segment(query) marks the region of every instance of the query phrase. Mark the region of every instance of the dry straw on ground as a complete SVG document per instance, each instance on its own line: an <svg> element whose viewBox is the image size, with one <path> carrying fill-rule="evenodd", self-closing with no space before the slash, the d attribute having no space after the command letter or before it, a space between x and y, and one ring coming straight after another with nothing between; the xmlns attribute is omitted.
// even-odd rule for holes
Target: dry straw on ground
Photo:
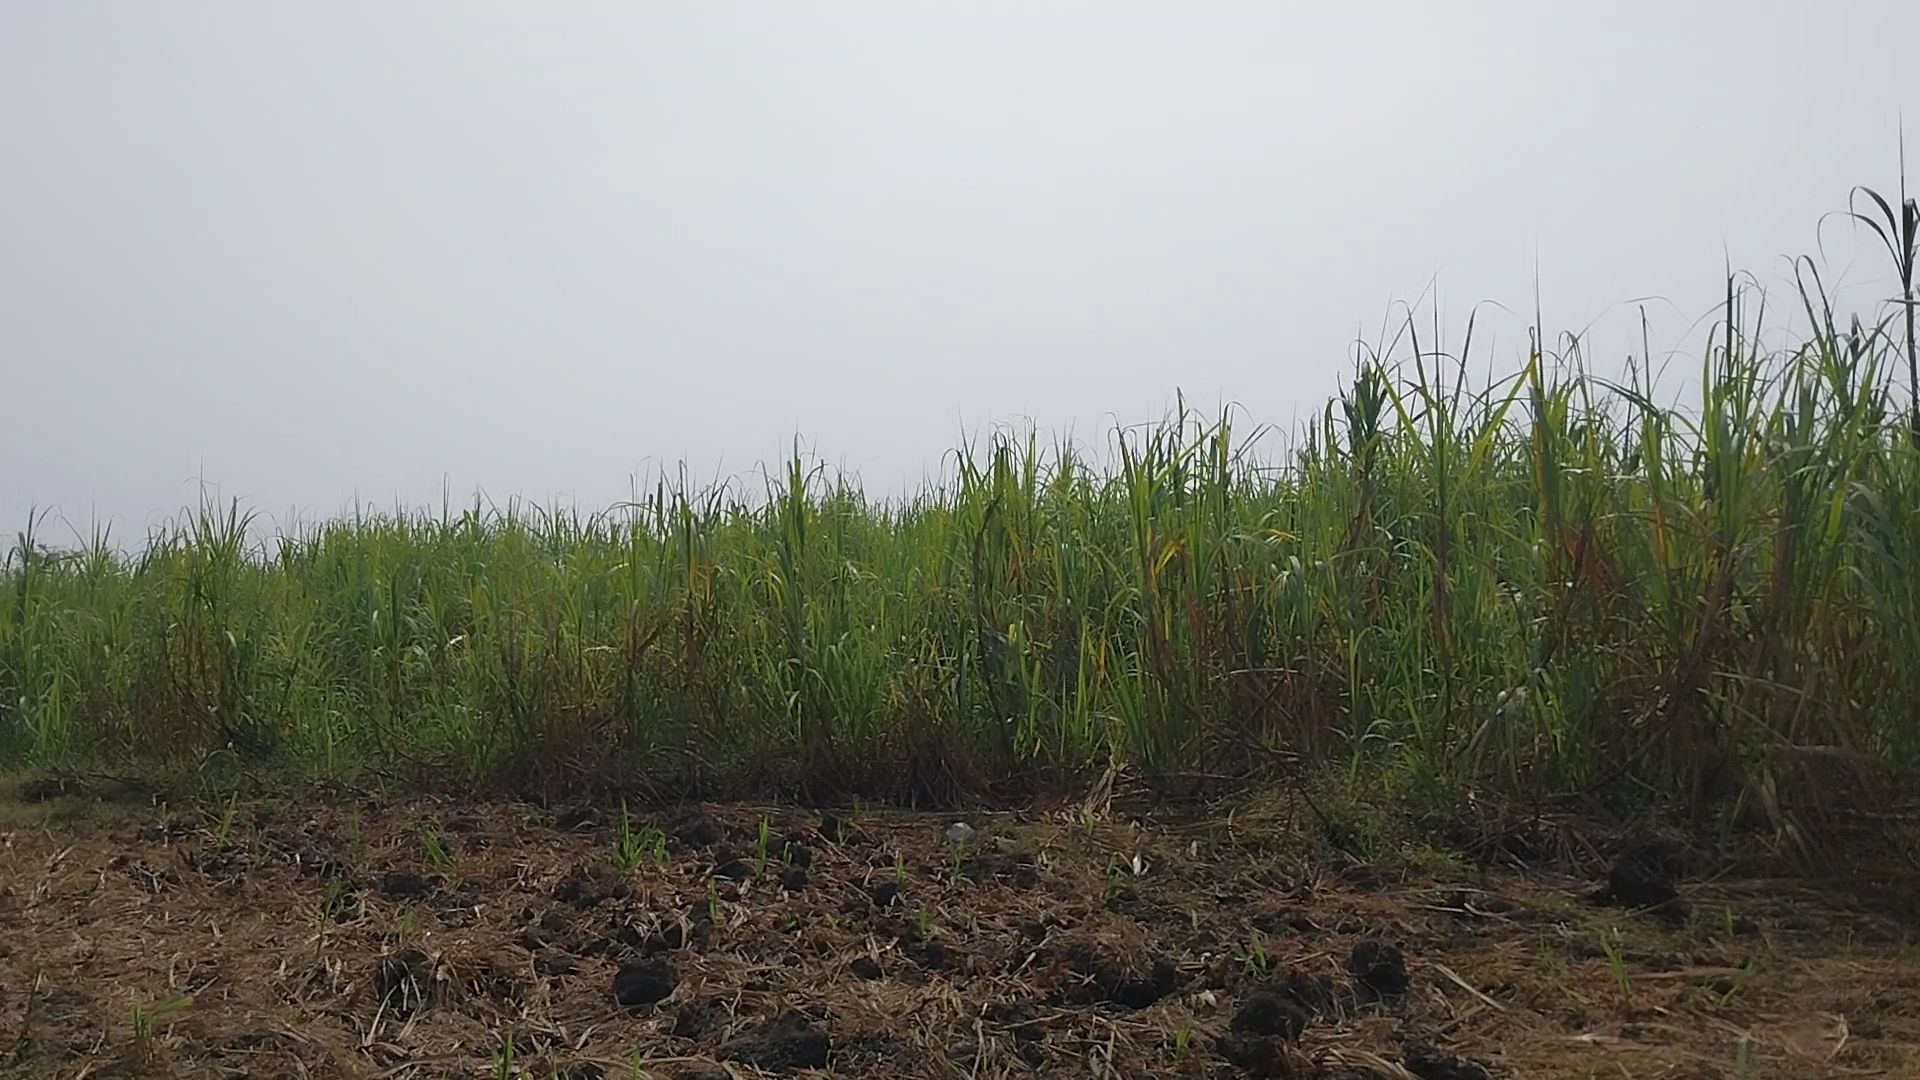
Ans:
<svg viewBox="0 0 1920 1080"><path fill-rule="evenodd" d="M1124 814L975 815L963 846L947 839L953 817L732 805L622 818L618 808L363 799L136 813L50 825L42 807L16 807L0 841L0 1077L748 1077L767 1072L833 1076L1782 1077L1920 1075L1920 963L1911 893L1837 895L1802 881L1681 878L1679 911L1638 912L1594 902L1606 865L1478 872L1417 852L1376 865L1328 855L1297 832L1305 813L1281 800L1179 820L1144 821ZM664 999L624 1008L614 990L625 968L625 991Z"/></svg>

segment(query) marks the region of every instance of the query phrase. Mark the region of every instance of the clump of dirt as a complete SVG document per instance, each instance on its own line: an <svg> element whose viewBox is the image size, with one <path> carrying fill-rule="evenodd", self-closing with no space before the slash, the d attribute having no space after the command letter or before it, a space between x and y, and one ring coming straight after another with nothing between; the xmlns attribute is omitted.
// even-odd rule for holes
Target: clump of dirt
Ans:
<svg viewBox="0 0 1920 1080"><path fill-rule="evenodd" d="M515 957L502 953L474 962L464 975L464 987L469 993L505 1003L520 1001L522 990L519 976L524 966Z"/></svg>
<svg viewBox="0 0 1920 1080"><path fill-rule="evenodd" d="M1375 938L1366 938L1354 944L1350 952L1347 968L1363 998L1384 999L1398 998L1406 993L1411 985L1403 953L1398 946Z"/></svg>
<svg viewBox="0 0 1920 1080"><path fill-rule="evenodd" d="M1414 1043L1406 1047L1403 1056L1403 1063L1407 1071L1423 1080L1489 1080L1489 1072L1481 1064L1438 1049L1425 1043Z"/></svg>
<svg viewBox="0 0 1920 1080"><path fill-rule="evenodd" d="M1113 1004L1130 1010L1144 1009L1175 992L1179 979L1178 968L1165 957L1143 958L1135 956L1122 957L1106 951L1096 944L1082 941L1069 945L1064 954L1072 977L1064 988L1055 995L1058 1002L1065 1005Z"/></svg>
<svg viewBox="0 0 1920 1080"><path fill-rule="evenodd" d="M701 945L709 941L713 933L715 906L711 900L696 900L689 905L682 914L670 918L655 936L649 939L643 947L648 951L676 951Z"/></svg>
<svg viewBox="0 0 1920 1080"><path fill-rule="evenodd" d="M626 900L632 896L631 886L623 879L601 870L577 866L553 888L553 898L583 911L594 908L610 900Z"/></svg>
<svg viewBox="0 0 1920 1080"><path fill-rule="evenodd" d="M639 928L629 923L623 922L607 928L609 932L596 934L585 939L574 947L575 954L584 958L605 958L618 961L630 958L645 944L646 939Z"/></svg>
<svg viewBox="0 0 1920 1080"><path fill-rule="evenodd" d="M755 873L753 864L742 858L732 858L716 866L712 872L712 877L737 882L743 882L753 877Z"/></svg>
<svg viewBox="0 0 1920 1080"><path fill-rule="evenodd" d="M563 951L540 951L533 959L533 967L537 974L551 978L563 978L574 974L580 969L577 959Z"/></svg>
<svg viewBox="0 0 1920 1080"><path fill-rule="evenodd" d="M1647 911L1673 921L1684 921L1686 912L1678 887L1679 866L1677 853L1672 845L1658 840L1641 838L1632 842L1616 857L1609 867L1605 884L1593 897L1597 903Z"/></svg>
<svg viewBox="0 0 1920 1080"><path fill-rule="evenodd" d="M1012 1039L1016 1054L1029 1068L1040 1069L1046 1064L1050 1056L1047 1045L1048 1028L1043 1018L1042 1007L1030 999L1020 998L988 1004L981 1018ZM949 1059L960 1065L971 1062L975 1054L972 1047L949 1048Z"/></svg>
<svg viewBox="0 0 1920 1080"><path fill-rule="evenodd" d="M397 900L419 900L427 897L434 892L438 884L435 880L411 871L388 871L380 877L379 892L387 898Z"/></svg>
<svg viewBox="0 0 1920 1080"><path fill-rule="evenodd" d="M1037 888L1041 882L1035 858L1030 855L1013 853L981 852L962 859L959 872L963 878L976 884L995 882L1023 891Z"/></svg>
<svg viewBox="0 0 1920 1080"><path fill-rule="evenodd" d="M807 1018L794 1013L786 1013L726 1042L719 1050L721 1060L735 1062L774 1072L786 1072L807 1068L824 1068L828 1064L832 1047L828 1033Z"/></svg>
<svg viewBox="0 0 1920 1080"><path fill-rule="evenodd" d="M955 958L951 950L940 940L928 938L916 932L897 936L896 942L904 955L923 970L934 972L942 971L955 966Z"/></svg>
<svg viewBox="0 0 1920 1080"><path fill-rule="evenodd" d="M725 1006L718 1001L695 1001L682 1006L676 1013L669 1034L676 1038L698 1040L725 1027L730 1015Z"/></svg>
<svg viewBox="0 0 1920 1080"><path fill-rule="evenodd" d="M1290 1047L1299 1041L1313 1019L1332 1008L1331 991L1325 981L1299 972L1288 972L1246 995L1231 1017L1227 1033L1215 1042L1217 1055L1255 1076L1291 1076L1297 1062Z"/></svg>
<svg viewBox="0 0 1920 1080"><path fill-rule="evenodd" d="M1301 1075L1301 1071L1296 1065L1296 1058L1285 1043L1278 1039L1230 1032L1215 1040L1215 1052L1224 1061L1244 1071L1245 1076L1257 1078L1283 1078Z"/></svg>
<svg viewBox="0 0 1920 1080"><path fill-rule="evenodd" d="M554 828L563 832L586 833L604 827L605 820L597 809L590 806L582 805L560 809L553 814L552 823Z"/></svg>
<svg viewBox="0 0 1920 1080"><path fill-rule="evenodd" d="M1298 1040L1311 1015L1296 1002L1271 991L1256 991L1243 1002L1231 1020L1229 1030L1236 1035L1271 1038L1289 1042Z"/></svg>
<svg viewBox="0 0 1920 1080"><path fill-rule="evenodd" d="M623 1008L634 1009L652 1005L665 1000L673 994L679 983L678 975L673 965L664 958L651 958L623 964L615 974L612 989L615 1002Z"/></svg>
<svg viewBox="0 0 1920 1080"><path fill-rule="evenodd" d="M1310 972L1294 966L1288 966L1279 972L1261 981L1255 989L1268 991L1309 1017L1323 1017L1338 1018L1340 1014L1340 1001L1332 979L1325 974Z"/></svg>
<svg viewBox="0 0 1920 1080"><path fill-rule="evenodd" d="M871 838L855 824L829 812L821 814L817 834L823 842L842 847L866 847L872 844Z"/></svg>
<svg viewBox="0 0 1920 1080"><path fill-rule="evenodd" d="M676 845L683 851L713 847L727 840L728 831L722 823L702 810L695 810L684 815L676 822L669 822L668 830Z"/></svg>
<svg viewBox="0 0 1920 1080"><path fill-rule="evenodd" d="M384 957L377 964L372 983L375 996L382 1005L397 1016L410 1016L426 1008L434 1002L438 989L433 961L422 951L416 948L408 948L396 954Z"/></svg>

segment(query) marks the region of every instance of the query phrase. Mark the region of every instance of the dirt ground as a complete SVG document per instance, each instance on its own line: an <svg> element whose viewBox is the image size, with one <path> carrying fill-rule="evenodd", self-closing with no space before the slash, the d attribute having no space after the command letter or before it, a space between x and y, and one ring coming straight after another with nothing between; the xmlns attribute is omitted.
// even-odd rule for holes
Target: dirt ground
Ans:
<svg viewBox="0 0 1920 1080"><path fill-rule="evenodd" d="M1681 852L1646 844L1555 859L1559 872L1473 865L1420 849L1382 864L1341 857L1304 836L1296 806L1282 796L1198 817L1146 819L1101 802L1030 813L947 815L715 804L623 816L620 808L351 797L190 809L9 802L0 821L0 1077L747 1077L768 1074L862 1077L1576 1077L1920 1076L1920 959L1913 887L1891 882L1879 899L1806 881L1716 879Z"/></svg>

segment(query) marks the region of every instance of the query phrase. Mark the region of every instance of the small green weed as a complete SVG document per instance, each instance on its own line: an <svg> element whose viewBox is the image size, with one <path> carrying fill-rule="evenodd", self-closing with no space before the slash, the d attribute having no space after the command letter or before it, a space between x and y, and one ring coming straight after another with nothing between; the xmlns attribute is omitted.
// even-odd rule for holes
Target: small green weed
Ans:
<svg viewBox="0 0 1920 1080"><path fill-rule="evenodd" d="M754 867L756 878L764 876L769 858L769 852L772 839L772 832L769 819L764 816L760 819L758 826Z"/></svg>
<svg viewBox="0 0 1920 1080"><path fill-rule="evenodd" d="M453 860L442 833L433 829L428 829L422 834L421 843L423 854L428 864L438 871L445 872L451 868Z"/></svg>
<svg viewBox="0 0 1920 1080"><path fill-rule="evenodd" d="M632 829L627 809L623 803L613 856L614 867L621 873L631 873L637 870L648 854L644 837Z"/></svg>
<svg viewBox="0 0 1920 1080"><path fill-rule="evenodd" d="M142 1043L150 1042L157 1033L159 1023L169 1016L193 1007L194 1001L191 996L179 996L153 1005L133 1004L130 1009L130 1029L135 1040Z"/></svg>
<svg viewBox="0 0 1920 1080"><path fill-rule="evenodd" d="M1602 934L1600 944L1607 960L1623 1005L1631 1008L1634 998L1631 975L1622 949L1611 934Z"/></svg>
<svg viewBox="0 0 1920 1080"><path fill-rule="evenodd" d="M1260 977L1268 976L1271 972L1273 962L1263 933L1255 928L1251 933L1247 948L1236 956L1250 973Z"/></svg>
<svg viewBox="0 0 1920 1080"><path fill-rule="evenodd" d="M502 1035L499 1046L492 1053L492 1074L495 1080L513 1080L517 1070L515 1065L516 1055L516 1041L514 1033L508 1031Z"/></svg>
<svg viewBox="0 0 1920 1080"><path fill-rule="evenodd" d="M229 843L237 812L238 793L234 792L229 799L223 813L218 822L215 831L215 841L218 846L225 847Z"/></svg>
<svg viewBox="0 0 1920 1080"><path fill-rule="evenodd" d="M338 921L346 912L351 895L350 889L345 877L336 875L328 878L318 910L318 920L323 924Z"/></svg>

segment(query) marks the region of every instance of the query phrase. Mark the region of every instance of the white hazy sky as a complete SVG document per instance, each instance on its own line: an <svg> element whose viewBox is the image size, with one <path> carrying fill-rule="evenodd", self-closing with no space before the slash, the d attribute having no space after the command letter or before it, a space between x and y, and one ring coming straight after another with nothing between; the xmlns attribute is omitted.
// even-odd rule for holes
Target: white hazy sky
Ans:
<svg viewBox="0 0 1920 1080"><path fill-rule="evenodd" d="M1165 412L1176 394L1283 426L1325 404L1361 335L1376 339L1393 303L1434 291L1455 327L1477 301L1507 304L1488 363L1516 363L1537 277L1549 328L1598 327L1604 360L1635 344L1633 300L1658 295L1663 346L1693 348L1728 262L1779 283L1791 254L1856 250L1848 229L1819 223L1858 184L1894 187L1901 112L1920 127L1920 4L1899 2L1423 2L595 4L10 1L0 6L0 522L11 535L34 505L133 535L213 488L273 516L487 494L602 506L625 496L636 473L686 460L699 476L744 474L803 442L886 494L940 469L942 453L986 423L1024 420L1084 438ZM1835 266L1870 304L1887 281L1879 262Z"/></svg>

